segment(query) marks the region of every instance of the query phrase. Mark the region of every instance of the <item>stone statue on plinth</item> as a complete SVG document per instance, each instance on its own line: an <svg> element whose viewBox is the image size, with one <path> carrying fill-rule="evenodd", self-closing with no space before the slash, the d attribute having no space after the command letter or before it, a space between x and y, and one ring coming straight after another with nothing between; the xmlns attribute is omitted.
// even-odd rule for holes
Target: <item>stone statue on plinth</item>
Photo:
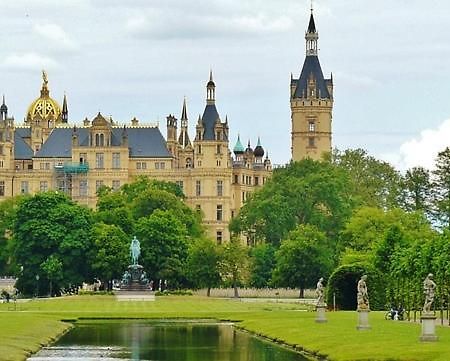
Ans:
<svg viewBox="0 0 450 361"><path fill-rule="evenodd" d="M434 281L433 280L433 274L429 273L423 282L423 291L425 295L425 299L423 309L423 313L431 313L432 311L431 312L432 305L434 301L436 285Z"/></svg>
<svg viewBox="0 0 450 361"><path fill-rule="evenodd" d="M327 321L325 314L326 306L325 302L324 301L324 294L325 288L323 284L324 280L322 276L317 283L316 288L317 301L316 302L316 317L315 322L320 323L326 323Z"/></svg>
<svg viewBox="0 0 450 361"><path fill-rule="evenodd" d="M357 287L357 303L358 321L357 330L369 330L372 328L369 324L369 311L370 313L368 291L366 282L367 278L367 275L363 275L358 282Z"/></svg>
<svg viewBox="0 0 450 361"><path fill-rule="evenodd" d="M433 280L433 274L429 273L423 282L423 290L425 297L422 315L421 316L421 332L420 341L425 342L434 342L438 340L435 330L435 323L436 317L432 311L432 307L434 300L435 296L436 284Z"/></svg>
<svg viewBox="0 0 450 361"><path fill-rule="evenodd" d="M363 275L359 281L358 280L357 291L357 304L358 310L369 310L369 299L367 285L366 286L367 275Z"/></svg>
<svg viewBox="0 0 450 361"><path fill-rule="evenodd" d="M323 282L324 280L322 276L317 283L316 288L316 294L317 298L316 305L319 306L323 305L325 304L324 299L324 290L325 288L323 284Z"/></svg>

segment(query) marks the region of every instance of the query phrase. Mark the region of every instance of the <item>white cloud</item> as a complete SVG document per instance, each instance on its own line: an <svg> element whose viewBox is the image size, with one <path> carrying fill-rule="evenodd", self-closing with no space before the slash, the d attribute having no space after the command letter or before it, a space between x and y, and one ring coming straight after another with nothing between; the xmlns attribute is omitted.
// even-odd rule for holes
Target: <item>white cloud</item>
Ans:
<svg viewBox="0 0 450 361"><path fill-rule="evenodd" d="M51 48L55 49L55 47L59 49L73 51L77 50L78 46L59 25L55 24L48 23L46 24L38 24L34 25L33 30L37 35L46 39L50 41L52 44Z"/></svg>
<svg viewBox="0 0 450 361"><path fill-rule="evenodd" d="M234 16L199 16L195 14L183 14L183 16L168 16L159 10L152 9L143 14L140 14L129 17L126 23L126 30L133 35L144 38L169 39L193 38L228 37L256 36L266 34L271 34L283 32L287 32L294 27L294 22L290 17L286 16L270 17L264 14L260 14L253 16L248 15Z"/></svg>
<svg viewBox="0 0 450 361"><path fill-rule="evenodd" d="M50 57L45 56L32 52L28 53L20 54L12 54L6 57L1 64L1 66L9 69L26 70L36 70L56 68L59 67L58 63Z"/></svg>
<svg viewBox="0 0 450 361"><path fill-rule="evenodd" d="M430 169L434 168L434 163L438 153L450 146L450 119L443 122L437 129L427 129L422 131L419 137L404 142L400 147L398 153L388 153L382 156L385 160L389 161L395 165L399 170L405 170L417 166L421 166Z"/></svg>

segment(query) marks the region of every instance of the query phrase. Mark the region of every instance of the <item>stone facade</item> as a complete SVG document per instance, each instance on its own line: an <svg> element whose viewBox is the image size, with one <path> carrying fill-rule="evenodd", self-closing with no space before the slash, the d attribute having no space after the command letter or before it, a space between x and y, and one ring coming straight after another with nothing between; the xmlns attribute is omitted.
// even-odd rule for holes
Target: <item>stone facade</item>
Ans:
<svg viewBox="0 0 450 361"><path fill-rule="evenodd" d="M116 121L98 114L91 120L85 119L82 125L69 125L67 101L65 95L62 109L50 95L47 76L44 72L40 97L33 101L29 108L23 125L16 126L13 118L8 116L8 109L4 100L0 110L0 199L22 194L32 194L40 191L55 190L65 192L80 204L95 208L97 197L96 191L103 185L116 189L141 175L156 179L176 182L183 190L189 205L202 212L210 236L220 242L229 240L228 222L237 213L249 194L262 185L271 176L272 168L269 157L263 158L264 151L259 143L254 152L249 145L248 149L233 155L229 149L229 133L228 120L222 121L217 111L215 103L215 84L211 75L207 87L207 99L204 114L197 121L196 134L192 143L188 133L188 114L185 100L182 108L180 129L176 117L172 115L167 116L167 140L163 137L157 125L143 125L134 117L129 124L121 125Z"/></svg>

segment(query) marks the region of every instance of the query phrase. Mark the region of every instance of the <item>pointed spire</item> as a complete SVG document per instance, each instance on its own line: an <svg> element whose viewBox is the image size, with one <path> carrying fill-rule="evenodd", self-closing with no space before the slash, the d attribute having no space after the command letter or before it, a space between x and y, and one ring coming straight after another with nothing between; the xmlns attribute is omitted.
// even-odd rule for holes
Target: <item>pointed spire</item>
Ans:
<svg viewBox="0 0 450 361"><path fill-rule="evenodd" d="M67 100L66 93L64 93L63 104L62 108L61 117L63 123L67 123L68 121L68 111Z"/></svg>
<svg viewBox="0 0 450 361"><path fill-rule="evenodd" d="M313 8L311 4L311 13L308 28L305 35L306 45L306 55L309 56L317 56L318 52L318 37L319 39L318 32L317 33L313 12Z"/></svg>
<svg viewBox="0 0 450 361"><path fill-rule="evenodd" d="M261 143L259 135L258 137L257 146L261 146Z"/></svg>
<svg viewBox="0 0 450 361"><path fill-rule="evenodd" d="M5 102L5 96L3 93L2 104L0 107L0 119L2 120L6 120L8 111L8 109Z"/></svg>
<svg viewBox="0 0 450 361"><path fill-rule="evenodd" d="M210 76L209 80L207 84L207 104L214 104L215 102L215 84L213 80L213 76L212 69L210 71Z"/></svg>
<svg viewBox="0 0 450 361"><path fill-rule="evenodd" d="M182 110L181 121L184 122L182 121L187 121L188 119L187 115L186 102L186 97L184 97Z"/></svg>
<svg viewBox="0 0 450 361"><path fill-rule="evenodd" d="M245 150L240 140L240 136L238 133L238 137L235 145L233 149L233 152L236 154L243 154Z"/></svg>

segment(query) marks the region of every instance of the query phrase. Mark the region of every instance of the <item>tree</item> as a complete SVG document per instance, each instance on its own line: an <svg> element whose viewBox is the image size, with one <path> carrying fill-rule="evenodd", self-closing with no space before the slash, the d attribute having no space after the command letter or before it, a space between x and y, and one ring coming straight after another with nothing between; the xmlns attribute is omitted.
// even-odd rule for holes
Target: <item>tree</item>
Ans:
<svg viewBox="0 0 450 361"><path fill-rule="evenodd" d="M270 284L273 270L274 270L276 262L275 261L275 247L270 244L262 244L258 245L251 249L250 266L250 278L249 282L252 287L261 288L266 287Z"/></svg>
<svg viewBox="0 0 450 361"><path fill-rule="evenodd" d="M349 185L349 191L356 204L360 206L376 207L384 209L391 209L399 206L400 184L400 174L389 163L379 160L369 155L364 149L349 149L344 151L334 150L332 157L333 163L340 169L346 172L351 181Z"/></svg>
<svg viewBox="0 0 450 361"><path fill-rule="evenodd" d="M58 284L63 287L78 285L90 277L90 265L86 255L92 247L91 238L91 229L93 222L92 212L87 208L77 205L64 194L56 192L46 192L37 194L31 197L25 197L19 202L13 227L14 247L14 255L16 263L23 266L23 271L20 275L17 285L18 289L26 294L32 294L36 287L36 276L42 272L41 266L52 254L62 262L62 276ZM45 292L45 287L40 287L41 291Z"/></svg>
<svg viewBox="0 0 450 361"><path fill-rule="evenodd" d="M43 262L42 262L40 266L41 272L45 275L49 282L49 294L51 298L53 295L53 287L55 283L61 280L63 276L62 273L63 269L63 265L61 261L57 256L53 254L49 257Z"/></svg>
<svg viewBox="0 0 450 361"><path fill-rule="evenodd" d="M299 224L314 224L332 238L343 226L351 213L352 203L347 191L348 187L348 178L346 174L328 162L320 162L306 159L275 170L272 178L265 184L263 188L253 194L240 211L238 217L231 222L230 229L235 233L242 232L257 243L265 241L272 244L277 245Z"/></svg>
<svg viewBox="0 0 450 361"><path fill-rule="evenodd" d="M239 238L233 238L227 243L221 246L221 259L219 267L221 276L223 282L232 286L234 290L234 297L238 299L239 295L238 288L242 283L246 277L248 272L248 248L242 244Z"/></svg>
<svg viewBox="0 0 450 361"><path fill-rule="evenodd" d="M91 262L94 275L103 282L102 283L107 285L108 290L112 290L112 280L120 278L130 263L129 250L129 238L119 226L101 223L97 223L93 228L93 244L94 246L91 252Z"/></svg>
<svg viewBox="0 0 450 361"><path fill-rule="evenodd" d="M430 172L426 169L422 167L414 167L406 171L401 183L402 189L402 207L408 211L422 211L429 216L431 209L431 187Z"/></svg>
<svg viewBox="0 0 450 361"><path fill-rule="evenodd" d="M142 264L147 271L152 279L156 280L161 279L166 280L173 285L179 285L183 283L185 279L185 264L188 253L188 233L186 227L177 217L176 213L172 210L155 210L150 216L140 218L137 222L135 227L136 235L141 243L141 254Z"/></svg>
<svg viewBox="0 0 450 361"><path fill-rule="evenodd" d="M331 251L324 233L319 231L317 227L310 225L299 225L295 230L290 233L286 239L282 241L280 248L275 252L276 266L273 276L275 283L281 286L300 288L300 298L304 298L304 289L307 287L312 287L320 277L326 277L330 272L333 264Z"/></svg>
<svg viewBox="0 0 450 361"><path fill-rule="evenodd" d="M16 274L19 270L13 259L14 238L12 236L13 223L16 216L17 207L20 197L14 197L2 201L0 204L0 275Z"/></svg>
<svg viewBox="0 0 450 361"><path fill-rule="evenodd" d="M219 249L216 243L208 239L199 239L192 243L189 248L189 252L187 260L187 278L196 288L207 288L207 295L209 298L211 288L219 285L220 283L219 263L220 257Z"/></svg>
<svg viewBox="0 0 450 361"><path fill-rule="evenodd" d="M392 227L396 225L408 240L421 239L428 239L433 236L434 232L431 228L429 221L424 216L422 212L414 212L408 213L400 209L394 209L386 211L378 208L364 207L355 212L342 231L340 235L340 250L347 248L357 251L371 251L375 249L380 241L384 239L388 230Z"/></svg>
<svg viewBox="0 0 450 361"><path fill-rule="evenodd" d="M450 148L447 147L444 151L438 153L435 163L435 169L433 173L434 178L433 183L434 196L433 203L436 215L436 220L444 227L449 227L450 223Z"/></svg>

